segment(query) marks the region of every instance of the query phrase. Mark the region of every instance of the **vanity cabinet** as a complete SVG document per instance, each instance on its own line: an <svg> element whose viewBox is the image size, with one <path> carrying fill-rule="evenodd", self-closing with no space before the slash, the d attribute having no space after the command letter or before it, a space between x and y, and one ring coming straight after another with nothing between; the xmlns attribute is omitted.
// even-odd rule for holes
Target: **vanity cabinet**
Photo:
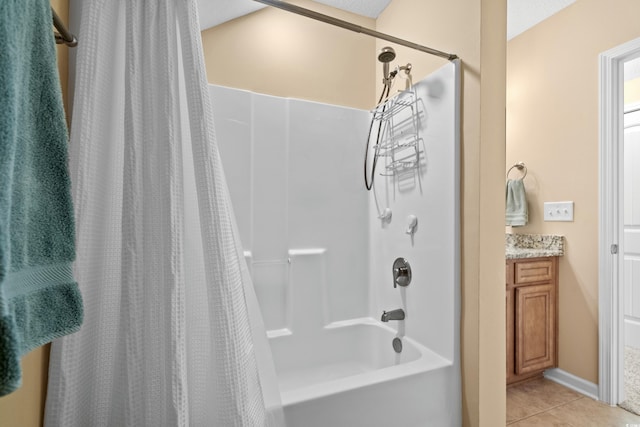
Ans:
<svg viewBox="0 0 640 427"><path fill-rule="evenodd" d="M557 367L558 335L557 331L558 307L558 257L506 259L506 311L507 333L507 385L542 374L545 369Z"/></svg>

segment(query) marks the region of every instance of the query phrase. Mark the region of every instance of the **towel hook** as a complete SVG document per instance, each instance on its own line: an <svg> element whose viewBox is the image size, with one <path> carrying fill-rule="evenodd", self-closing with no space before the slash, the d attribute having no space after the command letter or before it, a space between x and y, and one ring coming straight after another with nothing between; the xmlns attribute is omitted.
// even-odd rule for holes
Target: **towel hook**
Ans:
<svg viewBox="0 0 640 427"><path fill-rule="evenodd" d="M512 169L516 168L517 169L523 173L523 176L519 179L523 179L526 177L527 173L527 168L524 162L518 162L511 166L507 172L506 177L507 175L507 180Z"/></svg>

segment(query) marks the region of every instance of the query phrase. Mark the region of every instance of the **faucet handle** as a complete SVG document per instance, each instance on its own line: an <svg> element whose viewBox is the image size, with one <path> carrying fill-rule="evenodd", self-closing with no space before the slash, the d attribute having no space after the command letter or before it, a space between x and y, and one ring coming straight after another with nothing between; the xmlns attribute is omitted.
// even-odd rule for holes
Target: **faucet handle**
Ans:
<svg viewBox="0 0 640 427"><path fill-rule="evenodd" d="M412 278L412 274L410 264L403 258L397 258L393 264L392 273L393 271L394 289L399 285L405 287L409 285Z"/></svg>

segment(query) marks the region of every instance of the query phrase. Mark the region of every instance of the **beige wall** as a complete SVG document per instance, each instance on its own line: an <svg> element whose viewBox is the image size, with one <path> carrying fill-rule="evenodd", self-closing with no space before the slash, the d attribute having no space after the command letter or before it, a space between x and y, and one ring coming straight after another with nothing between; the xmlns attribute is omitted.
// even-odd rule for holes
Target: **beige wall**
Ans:
<svg viewBox="0 0 640 427"><path fill-rule="evenodd" d="M370 37L338 28L284 11L272 8L267 8L204 31L202 35L208 79L211 83L284 97L292 97L370 110L375 104L374 94L375 40ZM289 2L369 28L374 28L374 20L305 0Z"/></svg>
<svg viewBox="0 0 640 427"><path fill-rule="evenodd" d="M419 0L394 0L374 24L378 30L441 50L458 54L463 60L462 163L462 326L463 416L465 426L497 426L505 424L505 324L504 299L504 181L502 169L504 163L505 53L506 0L457 0L427 4ZM381 67L376 60L376 49L388 43L380 42L277 10L265 10L203 32L203 38L209 82L281 96L286 96L370 109L380 92ZM394 64L413 63L413 77L417 81L445 63L443 59L395 46L398 55ZM371 27L373 22L307 2L294 3Z"/></svg>
<svg viewBox="0 0 640 427"><path fill-rule="evenodd" d="M525 184L529 200L530 224L513 230L518 233L551 233L564 235L566 240L566 255L560 260L559 329L559 367L564 370L594 383L598 383L598 54L640 36L640 29L637 18L640 14L640 3L634 0L581 0L508 42L507 81L507 167L518 161L524 161L529 169ZM575 202L575 222L543 222L543 202L571 200Z"/></svg>
<svg viewBox="0 0 640 427"><path fill-rule="evenodd" d="M16 391L0 399L0 426L7 427L38 427L43 424L44 408L46 395L50 346L48 344L32 351L23 358L21 363L22 369L22 386ZM57 47L58 64L65 108L67 104L68 47L59 45ZM51 0L51 4L63 22L68 23L68 0Z"/></svg>
<svg viewBox="0 0 640 427"><path fill-rule="evenodd" d="M49 350L50 344L36 349L24 356L21 363L22 369L22 386L16 391L6 396L0 398L0 426L7 427L37 427L42 426L43 422L47 383L49 355Z"/></svg>

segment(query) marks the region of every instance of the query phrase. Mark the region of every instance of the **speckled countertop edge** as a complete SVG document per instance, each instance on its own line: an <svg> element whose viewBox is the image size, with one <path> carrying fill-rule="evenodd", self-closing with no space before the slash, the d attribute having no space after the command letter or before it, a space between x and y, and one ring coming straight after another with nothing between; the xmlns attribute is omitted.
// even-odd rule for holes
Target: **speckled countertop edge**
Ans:
<svg viewBox="0 0 640 427"><path fill-rule="evenodd" d="M506 259L531 258L539 257L560 256L564 256L564 237L559 235L522 234L505 234L505 253Z"/></svg>

